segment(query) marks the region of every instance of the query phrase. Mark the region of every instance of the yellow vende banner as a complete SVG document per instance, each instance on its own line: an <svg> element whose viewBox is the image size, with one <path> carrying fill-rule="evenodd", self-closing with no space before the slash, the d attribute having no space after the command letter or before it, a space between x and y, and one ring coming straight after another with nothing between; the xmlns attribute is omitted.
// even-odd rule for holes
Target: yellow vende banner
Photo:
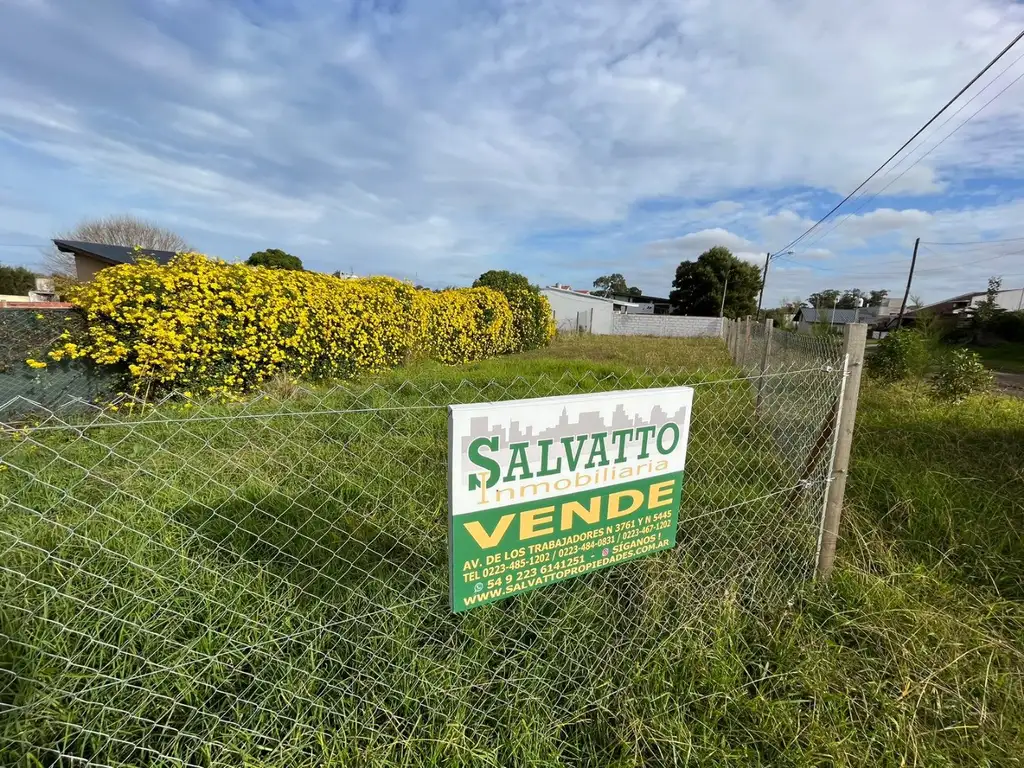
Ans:
<svg viewBox="0 0 1024 768"><path fill-rule="evenodd" d="M674 546L684 474L693 391L689 386L450 406L449 417L449 550L451 606L457 612Z"/></svg>

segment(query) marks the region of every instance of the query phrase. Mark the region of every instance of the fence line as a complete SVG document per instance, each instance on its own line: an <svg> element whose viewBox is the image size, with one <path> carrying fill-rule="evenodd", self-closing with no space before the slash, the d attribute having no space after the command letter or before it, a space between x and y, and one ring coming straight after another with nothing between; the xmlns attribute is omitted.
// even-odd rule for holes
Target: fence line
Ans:
<svg viewBox="0 0 1024 768"><path fill-rule="evenodd" d="M473 763L494 746L487 738L495 729L526 728L532 735L556 731L569 752L586 748L559 725L591 718L596 702L646 701L671 694L671 676L651 676L644 670L672 668L672 637L695 616L729 610L757 611L787 598L815 573L833 451L820 449L824 426L833 424L845 377L843 346L729 322L722 324L735 366L490 378L412 378L263 395L234 405L171 397L156 405L121 397L121 411L35 403L31 413L0 425L0 764L173 765L180 766ZM446 409L450 404L677 385L695 386L686 476L676 548L457 615L447 608ZM509 764L536 759L533 754L500 758Z"/></svg>

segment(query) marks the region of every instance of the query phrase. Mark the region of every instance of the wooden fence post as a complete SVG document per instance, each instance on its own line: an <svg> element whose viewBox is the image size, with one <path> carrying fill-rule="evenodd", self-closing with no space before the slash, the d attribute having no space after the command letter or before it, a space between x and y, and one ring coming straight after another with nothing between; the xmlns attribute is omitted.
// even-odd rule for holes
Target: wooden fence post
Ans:
<svg viewBox="0 0 1024 768"><path fill-rule="evenodd" d="M765 375L769 369L771 353L773 333L773 320L769 318L764 321L764 333L765 341L757 387L757 396L755 408L755 418L759 418L761 409L763 389L765 385Z"/></svg>
<svg viewBox="0 0 1024 768"><path fill-rule="evenodd" d="M849 324L844 327L843 348L846 359L846 379L838 409L831 477L827 493L819 540L816 573L817 578L827 578L833 567L848 474L860 386L864 363L867 332L867 324Z"/></svg>

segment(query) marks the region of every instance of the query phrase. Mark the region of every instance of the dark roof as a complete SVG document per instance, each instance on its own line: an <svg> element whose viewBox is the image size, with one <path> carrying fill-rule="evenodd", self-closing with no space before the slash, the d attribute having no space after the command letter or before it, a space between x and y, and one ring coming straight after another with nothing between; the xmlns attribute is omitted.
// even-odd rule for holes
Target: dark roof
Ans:
<svg viewBox="0 0 1024 768"><path fill-rule="evenodd" d="M131 247L116 245L94 243L79 241L54 239L54 243L60 252L89 256L112 265L131 263L135 263L138 253L154 259L158 264L167 264L176 252L148 249L142 249L137 252Z"/></svg>
<svg viewBox="0 0 1024 768"><path fill-rule="evenodd" d="M623 299L635 303L656 303L667 304L671 303L669 298L658 297L646 295L617 294L613 294L615 299Z"/></svg>
<svg viewBox="0 0 1024 768"><path fill-rule="evenodd" d="M859 309L827 309L819 310L815 308L803 307L798 310L794 318L795 321L816 322L823 320L832 324L851 324L857 322L866 322L876 317L878 313L878 307L863 307Z"/></svg>

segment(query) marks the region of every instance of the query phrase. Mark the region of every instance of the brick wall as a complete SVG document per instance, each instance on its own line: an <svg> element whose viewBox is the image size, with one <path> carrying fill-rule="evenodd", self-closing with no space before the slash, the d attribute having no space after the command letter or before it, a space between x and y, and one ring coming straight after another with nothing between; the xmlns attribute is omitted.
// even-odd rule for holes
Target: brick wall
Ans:
<svg viewBox="0 0 1024 768"><path fill-rule="evenodd" d="M721 335L721 319L716 317L626 314L616 313L613 318L612 335L660 336L681 337L717 337Z"/></svg>

